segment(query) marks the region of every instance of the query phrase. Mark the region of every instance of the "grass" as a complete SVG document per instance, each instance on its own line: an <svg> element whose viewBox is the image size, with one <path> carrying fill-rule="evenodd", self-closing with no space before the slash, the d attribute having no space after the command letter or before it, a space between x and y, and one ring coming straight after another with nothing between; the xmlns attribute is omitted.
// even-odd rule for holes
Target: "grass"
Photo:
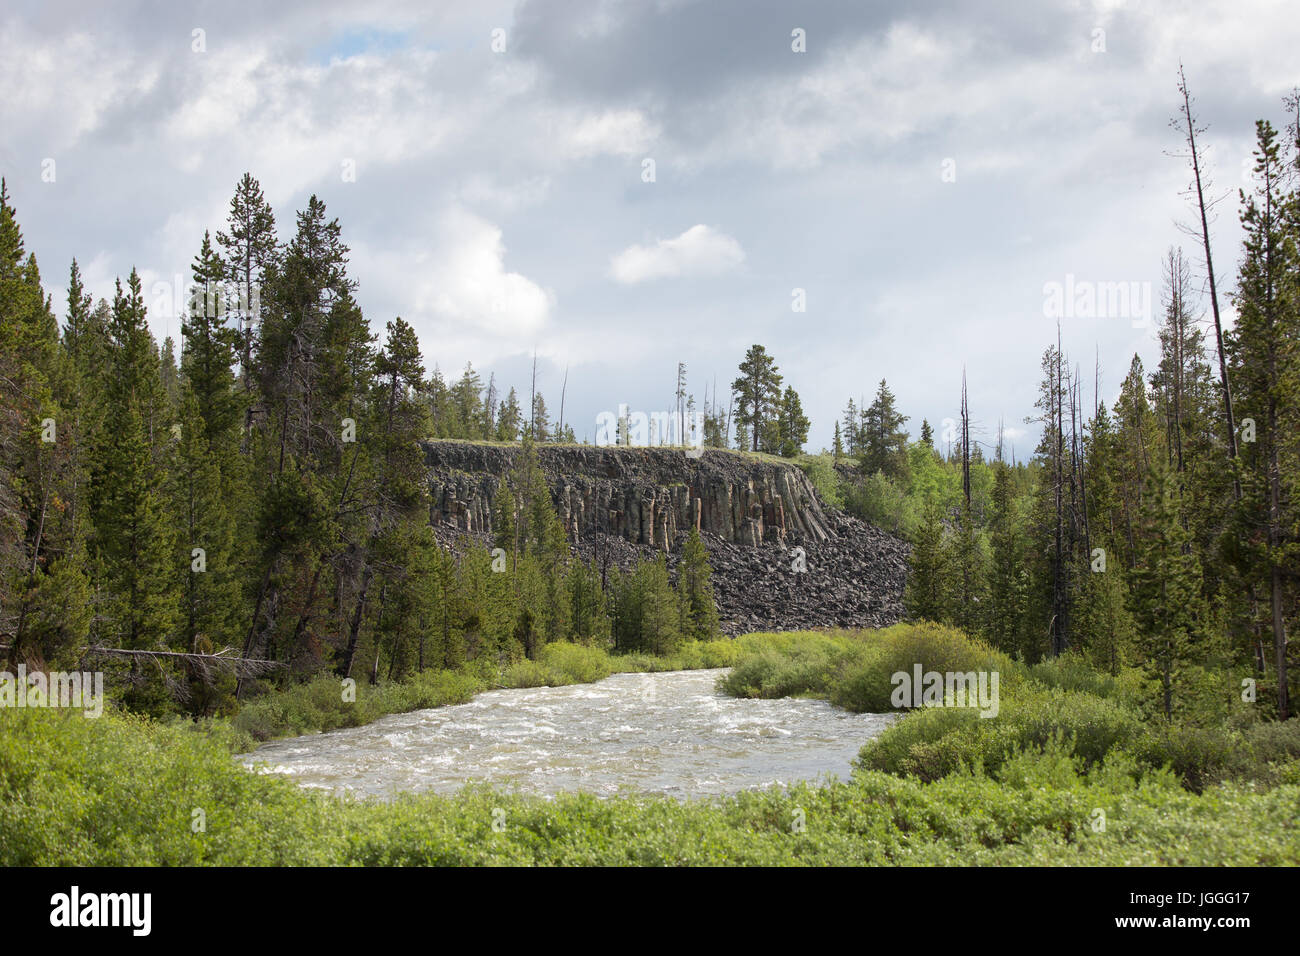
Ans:
<svg viewBox="0 0 1300 956"><path fill-rule="evenodd" d="M682 803L668 798L563 794L551 799L469 788L455 796L413 795L389 802L348 799L301 789L279 776L246 772L231 756L243 734L237 722L160 723L110 710L97 721L61 710L0 710L0 865L468 865L1300 865L1300 721L1264 722L1243 711L1219 728L1154 722L1142 715L1127 679L1089 673L1070 659L1027 669L950 629L901 624L883 631L767 634L685 647L673 664L734 665L720 686L744 696L814 695L868 710L886 695L892 668L920 662L927 669L1006 667L1000 712L989 720L961 707L930 707L912 711L862 748L852 780L805 784ZM312 684L279 697L281 707L309 723L352 718L390 706L459 699L488 682L473 674L430 673L399 687L358 690L358 708L346 712ZM654 669L661 661L610 657L595 649L556 645L514 679L595 679L615 669Z"/></svg>
<svg viewBox="0 0 1300 956"><path fill-rule="evenodd" d="M917 663L927 672L997 671L1000 676L1000 709L996 718L982 718L977 710L959 707L919 708L866 744L859 757L860 768L930 782L974 768L994 775L1018 755L1058 747L1086 774L1111 759L1129 759L1139 773L1167 770L1186 788L1197 793L1226 782L1260 786L1300 780L1300 720L1270 723L1240 701L1212 726L1154 718L1141 706L1135 671L1115 677L1093 671L1074 656L1027 667L952 628L926 623L907 623L875 631L842 631L749 635L738 641L739 658L718 686L737 697L814 696L858 712L891 712L892 674L910 673ZM1221 675L1224 688L1238 685L1233 675Z"/></svg>
<svg viewBox="0 0 1300 956"><path fill-rule="evenodd" d="M931 782L880 771L861 771L850 781L748 792L735 797L682 803L661 797L603 799L577 793L544 799L470 788L455 797L411 796L388 803L343 799L297 788L279 776L249 773L232 761L220 727L190 728L110 713L95 721L64 711L7 710L0 714L0 865L772 865L1292 865L1300 863L1299 780L1259 792L1234 783L1191 794L1170 772L1139 773L1127 758L1115 758L1085 774L1061 748L1014 756L995 774L963 770Z"/></svg>

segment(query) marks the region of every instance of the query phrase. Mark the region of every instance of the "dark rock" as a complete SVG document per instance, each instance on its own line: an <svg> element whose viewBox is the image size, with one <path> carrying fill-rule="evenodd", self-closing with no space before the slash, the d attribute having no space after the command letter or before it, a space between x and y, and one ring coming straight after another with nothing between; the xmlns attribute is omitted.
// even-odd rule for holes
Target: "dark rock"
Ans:
<svg viewBox="0 0 1300 956"><path fill-rule="evenodd" d="M733 634L754 630L785 630L810 627L877 627L901 620L908 546L894 535L823 505L805 474L793 465L710 448L696 459L674 449L542 445L537 450L558 513L576 553L600 566L631 567L638 559L665 552L672 570L690 528L698 529L709 553L715 594L724 630ZM491 546L492 501L501 477L513 467L519 447L435 440L424 444L432 495L431 522L440 541L453 548L467 536ZM795 548L803 548L806 571L796 571Z"/></svg>

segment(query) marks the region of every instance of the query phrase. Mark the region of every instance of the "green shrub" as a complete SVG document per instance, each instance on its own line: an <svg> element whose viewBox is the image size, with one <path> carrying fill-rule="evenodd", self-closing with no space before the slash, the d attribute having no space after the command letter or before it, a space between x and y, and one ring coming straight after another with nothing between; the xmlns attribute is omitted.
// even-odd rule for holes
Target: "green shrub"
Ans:
<svg viewBox="0 0 1300 956"><path fill-rule="evenodd" d="M260 742L286 736L293 736L363 725L388 714L466 702L486 687L486 683L472 673L430 669L402 683L385 683L375 686L359 680L352 689L356 700L345 699L343 682L337 677L323 677L268 693L259 698L245 702L231 721L234 731L245 738Z"/></svg>
<svg viewBox="0 0 1300 956"><path fill-rule="evenodd" d="M818 495L826 505L842 511L845 507L842 479L834 467L833 456L829 454L821 455L806 455L797 460L797 465L806 474Z"/></svg>
<svg viewBox="0 0 1300 956"><path fill-rule="evenodd" d="M1015 684L1022 668L1003 654L953 628L927 622L896 625L875 633L870 642L877 652L861 655L842 675L833 688L830 697L832 702L851 711L884 713L896 709L891 699L896 686L893 675L901 673L911 679L915 666L919 665L923 673L932 671L942 673L997 672L999 676L999 694Z"/></svg>
<svg viewBox="0 0 1300 956"><path fill-rule="evenodd" d="M1068 653L1054 659L1045 660L1028 668L1028 676L1040 684L1065 690L1085 692L1099 697L1112 698L1120 692L1120 683L1114 676L1095 670L1078 654Z"/></svg>
<svg viewBox="0 0 1300 956"><path fill-rule="evenodd" d="M1142 763L1151 767L1169 767L1189 789L1200 792L1209 784L1221 781L1233 773L1233 764L1239 772L1249 763L1248 755L1236 750L1240 740L1230 732L1222 729L1183 726L1157 721L1150 725L1137 744L1137 756Z"/></svg>
<svg viewBox="0 0 1300 956"><path fill-rule="evenodd" d="M1258 723L1245 729L1242 735L1253 759L1262 763L1281 762L1300 758L1300 719L1293 718L1283 722L1270 721Z"/></svg>
<svg viewBox="0 0 1300 956"><path fill-rule="evenodd" d="M774 698L803 695L828 696L845 667L865 653L864 645L844 638L809 632L787 635L767 635L761 640L747 640L731 669L719 682L720 689L731 696L753 698Z"/></svg>
<svg viewBox="0 0 1300 956"><path fill-rule="evenodd" d="M540 656L541 663L557 678L556 684L595 682L609 676L613 669L609 655L602 648L556 641L543 647Z"/></svg>
<svg viewBox="0 0 1300 956"><path fill-rule="evenodd" d="M685 641L670 655L659 656L643 653L622 654L611 657L611 666L618 672L637 672L642 673L730 667L742 653L741 641L728 638L720 638L708 641Z"/></svg>
<svg viewBox="0 0 1300 956"><path fill-rule="evenodd" d="M906 489L882 472L876 472L847 487L844 492L845 510L850 514L868 521L894 534L906 533L906 520L909 501Z"/></svg>
<svg viewBox="0 0 1300 956"><path fill-rule="evenodd" d="M0 865L600 865L1179 865L1295 865L1300 863L1300 829L1294 825L1300 787L1291 782L1260 793L1229 784L1200 796L1182 790L1168 773L1146 772L1138 781L1132 759L1116 753L1086 774L1063 741L1010 753L996 777L971 769L928 782L862 770L851 781L775 787L724 798L692 801L566 793L547 799L469 787L456 796L410 795L390 801L341 799L301 789L278 775L246 772L224 749L221 730L209 725L161 724L112 712L92 721L67 711L0 709ZM963 720L956 710L915 712L897 726L935 718ZM1091 825L1099 808L1107 817L1104 831ZM202 831L192 828L196 808L205 813ZM510 825L494 833L500 807ZM802 833L790 827L798 814L808 821Z"/></svg>
<svg viewBox="0 0 1300 956"><path fill-rule="evenodd" d="M738 655L732 670L718 682L721 691L739 697L820 696L853 711L885 713L893 710L894 673L912 674L914 666L938 673L996 671L999 675L999 712L987 718L971 707L924 707L914 710L861 748L858 767L931 782L978 767L993 775L1016 756L1057 747L1087 775L1107 762L1130 761L1140 774L1157 775L1166 768L1186 787L1197 792L1222 781L1255 782L1270 786L1291 778L1293 761L1300 760L1300 721L1261 721L1256 711L1232 705L1226 690L1240 684L1232 672L1201 669L1190 682L1201 697L1216 699L1222 718L1209 727L1155 718L1142 708L1141 674L1130 668L1115 676L1095 672L1076 654L1027 667L950 627L923 622L902 624L875 631L833 631L748 634L734 641Z"/></svg>
<svg viewBox="0 0 1300 956"><path fill-rule="evenodd" d="M726 638L697 643L703 661L702 667L712 669L733 666L741 655L741 648L737 641Z"/></svg>
<svg viewBox="0 0 1300 956"><path fill-rule="evenodd" d="M1085 770L1102 762L1112 751L1131 747L1144 736L1145 728L1138 715L1114 702L1084 693L1054 689L1023 690L1002 700L998 716L986 719L970 708L934 707L910 714L867 743L859 755L860 767L934 780L967 767L979 766L994 774L1015 754L1058 746Z"/></svg>
<svg viewBox="0 0 1300 956"><path fill-rule="evenodd" d="M509 665L503 673L501 679L502 686L506 688L533 688L547 686L552 686L556 678L554 673L540 661L524 660Z"/></svg>

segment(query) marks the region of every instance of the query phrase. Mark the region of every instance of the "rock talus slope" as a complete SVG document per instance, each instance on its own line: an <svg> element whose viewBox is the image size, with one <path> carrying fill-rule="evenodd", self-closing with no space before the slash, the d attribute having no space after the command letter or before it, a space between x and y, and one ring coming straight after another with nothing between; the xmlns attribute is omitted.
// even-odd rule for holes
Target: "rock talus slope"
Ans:
<svg viewBox="0 0 1300 956"><path fill-rule="evenodd" d="M908 545L876 527L825 507L804 473L791 463L709 448L694 459L679 449L539 445L537 451L556 509L575 550L586 558L627 568L638 558L666 551L670 569L675 567L682 541L691 528L699 529L711 559L713 584L724 631L734 634L752 630L785 630L806 627L872 627L900 620ZM520 449L514 446L433 440L423 444L432 496L430 520L441 540L453 547L465 538L491 541L493 502L501 477L512 469Z"/></svg>

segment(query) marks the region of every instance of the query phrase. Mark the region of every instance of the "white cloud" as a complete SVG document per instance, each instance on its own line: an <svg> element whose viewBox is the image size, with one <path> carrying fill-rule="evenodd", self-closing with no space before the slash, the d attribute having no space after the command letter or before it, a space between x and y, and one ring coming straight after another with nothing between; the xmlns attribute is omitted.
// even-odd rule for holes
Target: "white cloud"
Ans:
<svg viewBox="0 0 1300 956"><path fill-rule="evenodd" d="M452 206L438 219L432 248L397 250L357 245L353 250L353 274L362 274L398 300L398 308L418 332L426 355L467 355L479 364L529 348L545 328L555 304L554 293L520 273L508 270L502 230L495 224L459 206Z"/></svg>
<svg viewBox="0 0 1300 956"><path fill-rule="evenodd" d="M573 118L566 118L563 127L567 154L575 158L606 154L626 156L638 155L644 152L661 131L638 110L616 110Z"/></svg>
<svg viewBox="0 0 1300 956"><path fill-rule="evenodd" d="M633 284L652 279L693 275L714 275L732 270L744 261L745 254L737 240L704 224L697 224L675 238L657 241L653 246L633 245L611 259L611 276L621 283Z"/></svg>

